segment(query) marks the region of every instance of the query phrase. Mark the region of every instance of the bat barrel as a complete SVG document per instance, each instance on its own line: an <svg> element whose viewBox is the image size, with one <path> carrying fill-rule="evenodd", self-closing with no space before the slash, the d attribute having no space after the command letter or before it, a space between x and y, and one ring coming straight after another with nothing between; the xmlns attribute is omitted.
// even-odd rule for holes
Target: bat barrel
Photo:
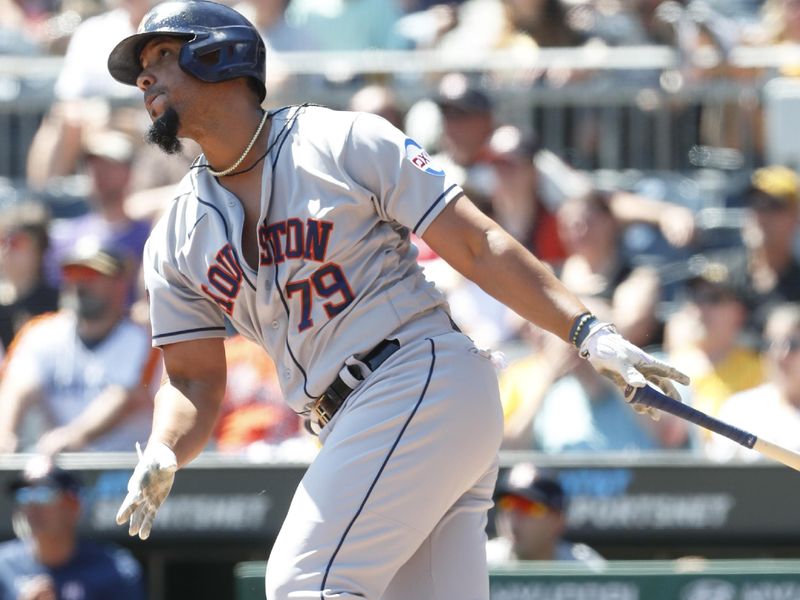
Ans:
<svg viewBox="0 0 800 600"><path fill-rule="evenodd" d="M706 429L721 435L747 448L752 449L758 440L757 436L719 420L670 397L650 386L635 388L627 386L625 395L629 402L655 408L689 421Z"/></svg>

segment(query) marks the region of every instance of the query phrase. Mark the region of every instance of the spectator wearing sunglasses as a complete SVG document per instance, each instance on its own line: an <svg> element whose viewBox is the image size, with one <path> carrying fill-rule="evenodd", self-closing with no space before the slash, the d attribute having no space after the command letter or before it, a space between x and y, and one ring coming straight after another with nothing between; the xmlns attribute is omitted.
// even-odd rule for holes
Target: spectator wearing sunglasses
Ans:
<svg viewBox="0 0 800 600"><path fill-rule="evenodd" d="M600 567L605 561L596 551L584 544L574 543L565 539L567 501L565 493L555 474L540 470L530 463L518 463L499 480L495 493L495 525L498 535L487 543L487 559L490 565L499 565L510 562L532 560L577 561L593 567Z"/></svg>
<svg viewBox="0 0 800 600"><path fill-rule="evenodd" d="M774 308L768 317L765 328L763 356L768 380L760 385L733 395L721 406L719 417L732 425L744 428L758 436L763 435L778 444L791 449L800 450L800 369L800 303L787 303ZM707 446L708 455L722 461L737 457L750 461L758 459L760 455L754 451L742 447L719 436L712 436Z"/></svg>
<svg viewBox="0 0 800 600"><path fill-rule="evenodd" d="M151 349L148 332L126 316L126 303L130 282L123 256L112 248L100 247L94 239L83 239L62 264L63 291L62 298L63 309L31 321L16 337L7 356L4 376L0 385L0 451L31 450L50 455L66 450L117 451L127 450L137 441L146 440L149 436L153 394L160 377L160 361L157 352ZM28 441L19 439L23 418L34 411L44 424Z"/></svg>
<svg viewBox="0 0 800 600"><path fill-rule="evenodd" d="M754 341L747 336L747 323L749 312L749 299L746 270L743 261L732 258L726 261L702 259L690 262L691 276L687 281L685 302L677 312L669 317L666 327L665 343L670 361L691 376L691 384L686 398L697 408L713 416L718 416L721 405L733 394L758 385L764 381L762 362ZM702 433L704 441L711 434Z"/></svg>
<svg viewBox="0 0 800 600"><path fill-rule="evenodd" d="M80 539L78 529L81 507L81 482L71 473L56 466L48 458L37 456L30 460L21 476L12 482L8 490L13 498L13 526L17 539L0 544L0 598L18 600L78 599L83 600L141 600L145 598L141 567L127 550L112 545L103 545Z"/></svg>

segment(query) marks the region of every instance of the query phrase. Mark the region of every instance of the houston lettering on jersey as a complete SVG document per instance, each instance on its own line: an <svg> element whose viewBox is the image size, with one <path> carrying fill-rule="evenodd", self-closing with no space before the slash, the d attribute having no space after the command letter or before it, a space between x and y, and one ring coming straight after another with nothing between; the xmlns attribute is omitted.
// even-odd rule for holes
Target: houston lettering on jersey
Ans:
<svg viewBox="0 0 800 600"><path fill-rule="evenodd" d="M208 268L207 275L209 286L202 284L200 288L230 316L233 314L234 303L240 291L243 277L243 272L236 258L232 246L228 243L217 252L214 263Z"/></svg>
<svg viewBox="0 0 800 600"><path fill-rule="evenodd" d="M304 224L300 218L292 218L269 224L263 223L259 226L258 237L260 253L259 264L263 266L282 263L287 259L294 259L301 258L318 262L324 262L334 224L328 221L324 221L308 218Z"/></svg>

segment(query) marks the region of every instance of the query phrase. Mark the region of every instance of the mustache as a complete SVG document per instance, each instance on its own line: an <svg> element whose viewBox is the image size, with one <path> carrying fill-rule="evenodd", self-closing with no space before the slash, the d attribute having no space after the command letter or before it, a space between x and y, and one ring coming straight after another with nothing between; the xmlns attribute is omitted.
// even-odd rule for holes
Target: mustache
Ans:
<svg viewBox="0 0 800 600"><path fill-rule="evenodd" d="M157 146L163 151L168 154L176 154L182 150L182 144L177 135L180 125L180 119L178 114L173 107L168 107L164 113L152 123L145 136L146 141ZM153 94L158 93L157 89Z"/></svg>

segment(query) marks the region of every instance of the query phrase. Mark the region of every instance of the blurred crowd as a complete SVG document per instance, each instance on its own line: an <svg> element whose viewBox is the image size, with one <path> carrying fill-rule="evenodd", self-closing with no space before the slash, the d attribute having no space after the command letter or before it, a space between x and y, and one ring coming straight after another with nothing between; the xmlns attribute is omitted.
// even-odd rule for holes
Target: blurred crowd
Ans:
<svg viewBox="0 0 800 600"><path fill-rule="evenodd" d="M438 165L456 175L471 198L541 259L603 319L613 321L626 338L671 362L693 377L683 401L759 433L762 425L776 442L800 449L800 415L800 181L794 165L773 164L760 154L755 166L728 172L720 226L699 218L704 201L690 202L666 185L627 185L577 164L545 144L536 127L522 127L497 109L491 86L499 78L521 90L556 89L593 78L611 85L625 77L673 91L698 81L754 75L726 61L735 47L763 47L800 41L800 0L466 0L446 3L422 0L245 0L234 5L258 26L269 48L268 91L292 83L281 63L294 52L411 49L464 53L486 50L665 45L679 50L679 66L655 73L632 71L571 71L565 68L426 75L431 94L409 103L397 93L400 75L351 78L347 104L333 107L378 113L427 147ZM0 209L0 452L34 451L53 456L64 451L131 451L136 441L147 441L154 392L163 376L159 354L150 347L146 299L141 284L140 261L145 239L197 150L188 143L182 155L167 157L142 142L148 116L137 103L137 91L111 80L105 65L110 48L134 29L155 0L0 0L0 56L64 55L51 105L31 139L19 195ZM506 421L505 448L546 452L682 450L719 458L754 455L667 416L655 423L630 410L619 393L566 344L530 326L441 261L421 240L416 240L425 273L447 293L455 322L481 346L505 352L508 365L500 374ZM233 332L226 343L229 366L228 390L211 449L265 458L311 456L317 447L298 417L283 404L273 364L260 348ZM724 105L696 115L711 147L736 148L739 139ZM602 145L596 128L587 120L576 145ZM342 90L334 74L304 81L304 85ZM791 67L768 75L798 75Z"/></svg>

